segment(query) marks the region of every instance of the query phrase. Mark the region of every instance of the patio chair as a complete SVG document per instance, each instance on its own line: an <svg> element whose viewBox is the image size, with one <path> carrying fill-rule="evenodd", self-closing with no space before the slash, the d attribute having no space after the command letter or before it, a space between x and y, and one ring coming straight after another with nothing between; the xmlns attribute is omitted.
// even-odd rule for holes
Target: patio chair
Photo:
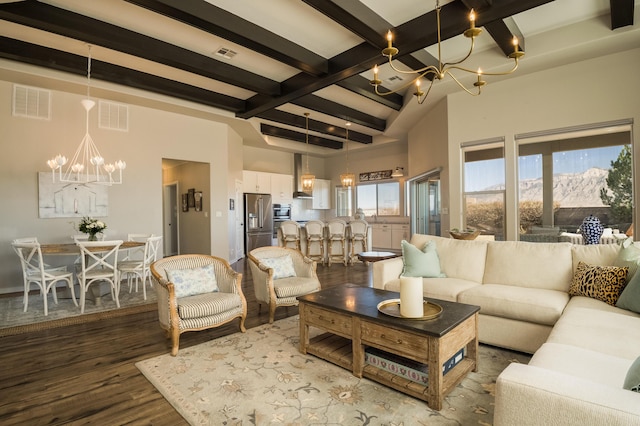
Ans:
<svg viewBox="0 0 640 426"><path fill-rule="evenodd" d="M201 254L188 254L163 258L151 264L151 275L154 282L158 301L159 325L165 330L172 343L171 355L176 356L178 352L180 334L190 331L198 331L218 327L240 317L240 331L246 332L244 324L247 314L247 303L241 288L242 274L234 271L226 260L213 256Z"/></svg>
<svg viewBox="0 0 640 426"><path fill-rule="evenodd" d="M298 306L297 297L320 290L321 286L316 273L316 262L304 256L300 251L282 247L261 247L253 250L248 254L250 267L252 274L256 299L260 304L260 308L263 303L269 305L269 322L273 323L276 308L280 306Z"/></svg>

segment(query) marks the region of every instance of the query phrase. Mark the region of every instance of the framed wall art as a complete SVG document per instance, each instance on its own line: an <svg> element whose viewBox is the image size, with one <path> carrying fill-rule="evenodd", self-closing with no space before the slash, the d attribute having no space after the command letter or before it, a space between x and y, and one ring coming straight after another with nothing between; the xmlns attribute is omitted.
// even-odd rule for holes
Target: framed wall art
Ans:
<svg viewBox="0 0 640 426"><path fill-rule="evenodd" d="M202 211L202 209L203 195L201 191L198 191L194 193L195 211Z"/></svg>
<svg viewBox="0 0 640 426"><path fill-rule="evenodd" d="M188 194L186 193L184 194L182 194L182 201L181 199L182 210L183 212L187 212L189 211L188 198Z"/></svg>

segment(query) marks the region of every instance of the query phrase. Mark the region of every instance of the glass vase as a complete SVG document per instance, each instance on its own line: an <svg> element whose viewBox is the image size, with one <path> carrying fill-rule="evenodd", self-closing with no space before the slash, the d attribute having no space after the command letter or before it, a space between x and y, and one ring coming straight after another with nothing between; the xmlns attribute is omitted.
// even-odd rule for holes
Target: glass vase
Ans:
<svg viewBox="0 0 640 426"><path fill-rule="evenodd" d="M97 241L98 239L97 240L97 235L95 234L89 234L88 241Z"/></svg>

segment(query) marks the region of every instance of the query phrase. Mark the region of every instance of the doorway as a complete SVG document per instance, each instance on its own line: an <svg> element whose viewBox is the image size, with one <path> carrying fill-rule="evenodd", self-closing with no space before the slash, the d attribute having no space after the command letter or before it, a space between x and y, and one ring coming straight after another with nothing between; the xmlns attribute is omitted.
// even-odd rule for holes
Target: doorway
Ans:
<svg viewBox="0 0 640 426"><path fill-rule="evenodd" d="M440 179L440 168L434 170L415 177L409 180L410 204L410 211L412 233L424 234L441 236L441 202Z"/></svg>
<svg viewBox="0 0 640 426"><path fill-rule="evenodd" d="M179 190L177 182L167 184L163 185L163 252L165 256L171 256L179 254L179 222L178 210Z"/></svg>

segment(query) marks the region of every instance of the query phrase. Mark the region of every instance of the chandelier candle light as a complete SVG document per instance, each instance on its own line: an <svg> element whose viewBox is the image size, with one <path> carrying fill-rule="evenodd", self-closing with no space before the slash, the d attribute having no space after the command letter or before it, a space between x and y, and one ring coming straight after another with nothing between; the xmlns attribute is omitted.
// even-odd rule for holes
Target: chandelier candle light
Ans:
<svg viewBox="0 0 640 426"><path fill-rule="evenodd" d="M393 57L399 53L398 49L393 46L393 33L389 30L386 37L388 44L387 48L382 50L382 55L388 58L388 63L394 71L403 74L418 74L415 78L406 84L394 90L379 92L379 86L383 83L379 78L379 70L377 64L373 69L374 78L369 82L374 86L376 95L384 96L401 91L414 83L417 90L413 93L420 105L424 102L436 80L441 80L448 76L452 78L459 87L472 96L479 96L482 88L486 83L481 77L486 76L497 76L511 74L517 69L519 60L525 53L519 50L519 39L514 36L512 40L514 51L507 56L515 61L513 67L510 71L493 73L483 72L480 68L472 70L459 65L470 57L474 48L475 38L481 34L482 29L475 27L476 15L472 8L469 16L470 28L464 31L464 36L471 39L470 49L466 55L457 62L447 63L442 63L441 44L441 26L440 17L441 7L438 0L436 4L438 59L438 66L432 65L416 70L407 71L396 68L393 64ZM477 75L477 81L473 83L477 91L467 88L452 72L453 70ZM421 80L424 76L431 78L426 94L421 88Z"/></svg>
<svg viewBox="0 0 640 426"><path fill-rule="evenodd" d="M340 175L341 185L346 188L353 187L355 184L355 174L349 172L349 159L348 155L349 151L349 142L348 135L349 135L348 131L351 124L350 122L346 122L346 137L345 141L346 149L346 173Z"/></svg>
<svg viewBox="0 0 640 426"><path fill-rule="evenodd" d="M311 194L313 190L315 180L315 176L309 173L309 117L310 113L305 112L306 134L306 145L307 149L306 168L306 174L301 175L301 181L302 191Z"/></svg>
<svg viewBox="0 0 640 426"><path fill-rule="evenodd" d="M59 154L46 162L51 169L53 182L56 182L56 175L58 182L91 183L101 184L109 186L122 183L122 172L126 167L126 162L119 160L114 163L106 164L97 147L89 134L89 112L95 105L95 101L90 99L91 52L91 46L89 46L88 62L87 69L87 99L82 100L81 102L86 112L86 128L85 135L77 149L64 174L62 171L63 166L68 163L67 158ZM114 181L113 174L117 169L119 173L118 179Z"/></svg>

